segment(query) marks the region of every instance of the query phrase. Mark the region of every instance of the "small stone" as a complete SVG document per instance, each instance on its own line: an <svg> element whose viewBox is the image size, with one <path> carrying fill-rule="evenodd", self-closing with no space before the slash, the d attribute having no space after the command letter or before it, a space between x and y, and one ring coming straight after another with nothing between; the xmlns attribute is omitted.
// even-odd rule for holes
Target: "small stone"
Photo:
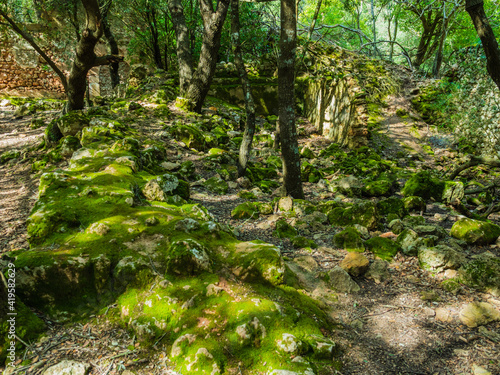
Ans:
<svg viewBox="0 0 500 375"><path fill-rule="evenodd" d="M207 296L218 295L224 291L224 289L215 285L216 284L209 284L207 287L206 297Z"/></svg>
<svg viewBox="0 0 500 375"><path fill-rule="evenodd" d="M169 171L174 171L182 167L180 163L172 162L163 162L159 164L161 165L160 166L165 169Z"/></svg>
<svg viewBox="0 0 500 375"><path fill-rule="evenodd" d="M500 321L500 312L497 310L490 304L486 302L474 302L469 304L465 308L460 311L459 316L461 322L471 328L487 324L493 321Z"/></svg>
<svg viewBox="0 0 500 375"><path fill-rule="evenodd" d="M293 207L293 200L292 198L288 196L280 199L278 204L279 210L283 212L287 212L292 211Z"/></svg>
<svg viewBox="0 0 500 375"><path fill-rule="evenodd" d="M339 292L351 293L355 293L360 291L359 285L354 281L352 279L348 273L340 267L336 266L333 270L329 271L328 274L330 279L329 282L332 287Z"/></svg>
<svg viewBox="0 0 500 375"><path fill-rule="evenodd" d="M457 317L457 316L456 312L448 308L437 308L435 311L435 320L438 321L446 323L450 323L454 321Z"/></svg>
<svg viewBox="0 0 500 375"><path fill-rule="evenodd" d="M356 277L361 275L365 273L369 266L369 260L363 254L355 252L349 252L341 262L339 266L351 275Z"/></svg>
<svg viewBox="0 0 500 375"><path fill-rule="evenodd" d="M132 207L134 204L134 199L131 197L129 197L125 199L125 203L130 206Z"/></svg>
<svg viewBox="0 0 500 375"><path fill-rule="evenodd" d="M475 375L492 375L492 373L484 368L480 366L474 364L472 367L473 373Z"/></svg>
<svg viewBox="0 0 500 375"><path fill-rule="evenodd" d="M236 180L236 181L240 187L241 186L244 189L250 189L252 186L252 182L246 177L241 177Z"/></svg>
<svg viewBox="0 0 500 375"><path fill-rule="evenodd" d="M153 216L149 217L145 220L146 227L147 226L154 226L158 224L159 223L159 219L157 217Z"/></svg>
<svg viewBox="0 0 500 375"><path fill-rule="evenodd" d="M106 224L102 223L92 223L87 230L88 233L91 234L96 234L100 236L104 236L105 235L109 232L110 228Z"/></svg>
<svg viewBox="0 0 500 375"><path fill-rule="evenodd" d="M365 277L369 278L374 280L377 284L386 280L390 278L390 274L388 268L388 262L380 259L376 259L370 266L368 271L365 275Z"/></svg>
<svg viewBox="0 0 500 375"><path fill-rule="evenodd" d="M295 264L296 263L303 268L310 272L312 272L316 271L319 267L318 263L316 261L312 256L308 255L306 256L300 256L294 259Z"/></svg>
<svg viewBox="0 0 500 375"><path fill-rule="evenodd" d="M64 360L59 363L46 369L42 374L45 375L85 375L90 367L90 365L86 363L79 362L71 360Z"/></svg>

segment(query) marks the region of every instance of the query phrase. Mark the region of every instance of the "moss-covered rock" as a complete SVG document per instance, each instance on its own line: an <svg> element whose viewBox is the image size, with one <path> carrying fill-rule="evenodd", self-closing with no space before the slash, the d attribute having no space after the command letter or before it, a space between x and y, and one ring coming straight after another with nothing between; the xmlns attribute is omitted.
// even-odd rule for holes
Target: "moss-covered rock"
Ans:
<svg viewBox="0 0 500 375"><path fill-rule="evenodd" d="M65 136L60 142L60 152L61 156L66 157L71 157L75 151L81 148L82 147L80 142L78 138L73 136Z"/></svg>
<svg viewBox="0 0 500 375"><path fill-rule="evenodd" d="M415 212L422 213L426 211L426 204L425 200L421 197L417 196L408 196L404 198L403 197L403 201L405 209L410 212Z"/></svg>
<svg viewBox="0 0 500 375"><path fill-rule="evenodd" d="M208 189L208 190L217 194L223 195L228 193L229 188L228 183L218 176L214 176L203 182L203 186Z"/></svg>
<svg viewBox="0 0 500 375"><path fill-rule="evenodd" d="M462 268L460 268L458 273L460 281L467 285L492 294L496 296L500 296L500 259L490 252L485 252L475 256L468 262L464 263Z"/></svg>
<svg viewBox="0 0 500 375"><path fill-rule="evenodd" d="M296 248L309 248L313 249L317 248L317 244L314 241L303 236L296 236L291 239L292 245Z"/></svg>
<svg viewBox="0 0 500 375"><path fill-rule="evenodd" d="M432 174L428 171L422 171L413 175L406 183L402 190L402 194L406 197L411 196L417 196L421 197L426 200L432 198L439 201L441 199L445 186L444 182L432 176Z"/></svg>
<svg viewBox="0 0 500 375"><path fill-rule="evenodd" d="M279 238L293 238L297 235L297 231L294 227L287 223L287 221L283 219L281 219L276 222L276 227L274 233L273 231L273 235Z"/></svg>
<svg viewBox="0 0 500 375"><path fill-rule="evenodd" d="M47 146L52 146L56 145L63 136L59 128L56 120L53 120L48 124L46 129L44 133L44 139Z"/></svg>
<svg viewBox="0 0 500 375"><path fill-rule="evenodd" d="M246 202L241 204L234 208L231 212L231 217L237 219L252 219L250 218L256 219L258 218L260 213L259 206L259 205L253 202Z"/></svg>
<svg viewBox="0 0 500 375"><path fill-rule="evenodd" d="M438 245L434 247L423 247L419 249L418 254L419 263L421 267L428 270L432 270L440 272L449 269L459 269L465 262L465 256L451 247L444 245Z"/></svg>
<svg viewBox="0 0 500 375"><path fill-rule="evenodd" d="M488 222L484 222L468 218L463 218L454 223L451 229L451 236L461 240L463 240L470 244L476 244L481 245L495 242L500 235L500 226Z"/></svg>
<svg viewBox="0 0 500 375"><path fill-rule="evenodd" d="M301 163L301 178L303 182L307 182L314 183L318 182L319 180L323 178L323 175L321 171L320 171L311 164L306 161Z"/></svg>
<svg viewBox="0 0 500 375"><path fill-rule="evenodd" d="M90 121L86 114L81 111L72 111L55 120L56 123L60 131L63 136L76 136L84 127L88 126Z"/></svg>
<svg viewBox="0 0 500 375"><path fill-rule="evenodd" d="M401 219L407 215L408 213L403 201L395 197L389 197L391 198L384 199L378 202L377 203L377 209L380 216L386 216L390 214L394 214Z"/></svg>
<svg viewBox="0 0 500 375"><path fill-rule="evenodd" d="M362 189L363 195L370 197L377 197L386 196L390 195L393 189L394 185L394 180L386 178L378 178L378 179L366 182Z"/></svg>
<svg viewBox="0 0 500 375"><path fill-rule="evenodd" d="M0 164L3 164L10 160L17 159L21 156L21 155L20 151L16 150L8 150L10 151L6 151L0 155Z"/></svg>
<svg viewBox="0 0 500 375"><path fill-rule="evenodd" d="M165 174L152 179L143 187L142 192L147 199L152 201L169 202L169 197L172 196L177 195L184 199L189 199L190 193L189 188L189 184L184 181L180 180L173 174Z"/></svg>
<svg viewBox="0 0 500 375"><path fill-rule="evenodd" d="M333 236L333 244L337 247L342 248L347 251L352 252L364 252L365 248L363 241L358 231L353 227L348 227L339 233L338 233Z"/></svg>
<svg viewBox="0 0 500 375"><path fill-rule="evenodd" d="M188 147L193 148L200 151L205 151L214 143L207 139L204 135L202 131L196 127L192 125L176 124L166 129L176 140L184 143Z"/></svg>
<svg viewBox="0 0 500 375"><path fill-rule="evenodd" d="M365 245L366 249L370 251L377 257L384 260L391 260L397 253L401 248L397 243L388 238L380 237L375 237L365 241Z"/></svg>

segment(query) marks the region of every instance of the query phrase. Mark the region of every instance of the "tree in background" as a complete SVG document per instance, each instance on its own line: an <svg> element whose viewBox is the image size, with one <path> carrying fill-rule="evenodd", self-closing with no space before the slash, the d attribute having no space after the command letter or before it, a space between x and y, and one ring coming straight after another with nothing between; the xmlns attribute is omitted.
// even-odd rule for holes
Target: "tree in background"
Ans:
<svg viewBox="0 0 500 375"><path fill-rule="evenodd" d="M490 76L498 87L500 90L500 51L499 46L484 10L483 4L483 0L466 0L466 10L470 16L477 32L477 33L481 40L487 61L487 70Z"/></svg>
<svg viewBox="0 0 500 375"><path fill-rule="evenodd" d="M296 15L295 0L281 0L281 13L280 54L278 64L278 88L279 110L279 128L283 166L284 193L296 199L304 199L304 195L301 178L300 161L295 120L295 96L294 92L295 70L295 61L297 38L297 32L296 28L297 22Z"/></svg>

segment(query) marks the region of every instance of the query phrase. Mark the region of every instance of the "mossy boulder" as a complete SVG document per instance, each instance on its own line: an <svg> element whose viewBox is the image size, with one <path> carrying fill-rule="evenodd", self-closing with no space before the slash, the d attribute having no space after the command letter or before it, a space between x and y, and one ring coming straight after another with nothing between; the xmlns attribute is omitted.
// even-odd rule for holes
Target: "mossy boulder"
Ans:
<svg viewBox="0 0 500 375"><path fill-rule="evenodd" d="M334 181L332 186L339 192L348 196L352 197L357 196L361 196L362 192L364 186L361 180L354 176L350 175L350 176L345 177L338 180Z"/></svg>
<svg viewBox="0 0 500 375"><path fill-rule="evenodd" d="M306 161L305 161L301 163L301 178L303 182L307 182L314 183L318 182L319 180L323 178L323 174L315 167L313 165Z"/></svg>
<svg viewBox="0 0 500 375"><path fill-rule="evenodd" d="M333 244L337 247L342 248L347 251L352 252L364 252L365 248L363 241L358 231L353 227L347 227L346 229L338 233L333 236Z"/></svg>
<svg viewBox="0 0 500 375"><path fill-rule="evenodd" d="M201 151L206 151L211 145L213 143L206 139L202 131L193 125L177 124L172 126L167 129L170 134L178 141L183 142L187 147L192 148Z"/></svg>
<svg viewBox="0 0 500 375"><path fill-rule="evenodd" d="M82 147L80 142L78 138L73 136L65 136L60 142L60 155L67 158L72 156L74 152Z"/></svg>
<svg viewBox="0 0 500 375"><path fill-rule="evenodd" d="M447 269L453 269L455 270L461 267L465 262L465 255L446 245L438 245L433 247L421 247L418 251L418 257L420 265L423 269L441 272Z"/></svg>
<svg viewBox="0 0 500 375"><path fill-rule="evenodd" d="M3 164L10 160L17 159L21 156L21 155L20 151L16 150L10 150L5 152L0 155L0 164Z"/></svg>
<svg viewBox="0 0 500 375"><path fill-rule="evenodd" d="M376 204L370 201L366 201L354 205L346 209L344 213L344 216L350 217L351 222L354 224L359 224L369 229L369 230L373 230L377 228L379 224L379 216Z"/></svg>
<svg viewBox="0 0 500 375"><path fill-rule="evenodd" d="M142 192L147 199L153 201L168 202L170 196L177 195L184 199L189 199L190 193L189 188L189 184L183 180L179 180L174 174L165 174L152 179L143 187Z"/></svg>
<svg viewBox="0 0 500 375"><path fill-rule="evenodd" d="M391 260L397 253L402 248L395 242L388 238L380 237L375 237L368 240L364 243L367 250L371 251L375 256L383 260Z"/></svg>
<svg viewBox="0 0 500 375"><path fill-rule="evenodd" d="M273 235L279 238L293 238L297 235L297 231L294 227L287 223L287 221L283 219L281 219L276 222L276 228L274 232L273 231Z"/></svg>
<svg viewBox="0 0 500 375"><path fill-rule="evenodd" d="M480 221L468 218L463 218L454 223L451 229L451 236L458 239L463 240L470 244L484 245L492 243L496 241L500 235L500 226L487 222Z"/></svg>
<svg viewBox="0 0 500 375"><path fill-rule="evenodd" d="M227 193L229 189L228 183L220 177L218 176L214 176L203 182L203 186L208 190L214 193L222 195L227 194Z"/></svg>
<svg viewBox="0 0 500 375"><path fill-rule="evenodd" d="M422 198L427 200L433 198L438 201L441 200L442 194L445 187L445 183L437 178L433 177L429 171L422 171L415 174L407 181L402 190L402 194L406 197L411 196L418 196Z"/></svg>
<svg viewBox="0 0 500 375"><path fill-rule="evenodd" d="M445 183L441 198L442 201L448 204L459 202L464 198L465 192L464 185L462 182L450 181L445 181Z"/></svg>
<svg viewBox="0 0 500 375"><path fill-rule="evenodd" d="M460 281L467 285L478 289L487 293L490 293L495 296L500 296L500 258L489 252L485 252L481 254L473 256L472 260L464 263L462 268L460 268L458 273Z"/></svg>
<svg viewBox="0 0 500 375"><path fill-rule="evenodd" d="M47 146L52 146L56 145L63 136L58 126L56 119L50 122L45 130L44 135L44 139Z"/></svg>
<svg viewBox="0 0 500 375"><path fill-rule="evenodd" d="M384 199L378 202L377 203L377 209L380 216L386 216L390 214L394 214L401 219L407 215L408 213L403 201L401 199L394 197L389 197L391 198Z"/></svg>
<svg viewBox="0 0 500 375"><path fill-rule="evenodd" d="M295 214L297 217L301 217L312 214L313 213L317 210L316 206L312 203L306 200L298 199L294 199L293 202L293 210Z"/></svg>
<svg viewBox="0 0 500 375"><path fill-rule="evenodd" d="M84 127L89 126L90 121L86 114L81 111L72 111L55 120L55 121L60 131L63 136L76 136Z"/></svg>
<svg viewBox="0 0 500 375"><path fill-rule="evenodd" d="M316 243L314 241L303 236L296 236L291 239L292 245L296 248L309 248L314 249L318 247Z"/></svg>
<svg viewBox="0 0 500 375"><path fill-rule="evenodd" d="M252 219L250 218L256 219L258 218L260 213L259 206L259 205L253 202L246 202L241 204L234 208L231 212L231 217L235 219Z"/></svg>
<svg viewBox="0 0 500 375"><path fill-rule="evenodd" d="M398 235L397 242L401 247L401 251L406 255L412 256L416 256L418 253L418 249L424 244L418 233L411 229L405 229Z"/></svg>
<svg viewBox="0 0 500 375"><path fill-rule="evenodd" d="M403 197L403 201L405 209L410 212L415 212L422 213L426 211L426 204L425 200L421 197L417 196L408 196L404 198Z"/></svg>
<svg viewBox="0 0 500 375"><path fill-rule="evenodd" d="M390 195L392 191L395 184L393 179L385 178L380 178L366 182L362 190L363 195L370 197L377 197L386 196Z"/></svg>

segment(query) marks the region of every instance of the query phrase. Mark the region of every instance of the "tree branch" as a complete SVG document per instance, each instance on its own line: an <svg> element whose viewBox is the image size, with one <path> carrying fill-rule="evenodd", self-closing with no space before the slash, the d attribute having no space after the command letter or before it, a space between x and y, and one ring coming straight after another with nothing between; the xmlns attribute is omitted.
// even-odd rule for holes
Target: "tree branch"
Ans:
<svg viewBox="0 0 500 375"><path fill-rule="evenodd" d="M106 56L102 56L96 57L95 61L93 65L94 67L98 66L107 65L114 63L118 63L123 61L124 60L124 56L112 55L104 55Z"/></svg>
<svg viewBox="0 0 500 375"><path fill-rule="evenodd" d="M456 168L450 174L448 179L452 180L459 175L458 174L467 169L474 166L479 165L481 164L486 165L493 167L500 167L500 160L495 159L486 157L483 157L471 156L470 160L464 164Z"/></svg>

